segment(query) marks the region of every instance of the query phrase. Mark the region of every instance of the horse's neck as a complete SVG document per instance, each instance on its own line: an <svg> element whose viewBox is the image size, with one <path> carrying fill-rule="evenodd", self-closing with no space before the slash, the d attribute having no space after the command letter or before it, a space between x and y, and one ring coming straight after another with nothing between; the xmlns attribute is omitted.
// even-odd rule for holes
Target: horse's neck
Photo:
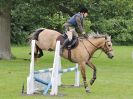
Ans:
<svg viewBox="0 0 133 99"><path fill-rule="evenodd" d="M105 41L105 38L94 38L96 39L90 41L98 48L100 48L104 45Z"/></svg>
<svg viewBox="0 0 133 99"><path fill-rule="evenodd" d="M105 38L96 38L92 39L89 39L90 43L87 44L89 44L88 47L90 47L90 53L92 53L93 54L96 50L101 49L105 42Z"/></svg>

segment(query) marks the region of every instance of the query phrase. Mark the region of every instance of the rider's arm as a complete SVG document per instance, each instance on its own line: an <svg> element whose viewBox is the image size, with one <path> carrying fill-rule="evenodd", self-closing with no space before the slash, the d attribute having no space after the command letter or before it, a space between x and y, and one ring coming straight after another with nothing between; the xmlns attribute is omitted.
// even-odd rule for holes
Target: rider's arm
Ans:
<svg viewBox="0 0 133 99"><path fill-rule="evenodd" d="M77 25L79 29L80 33L83 33L83 25L79 16L77 16L76 19Z"/></svg>

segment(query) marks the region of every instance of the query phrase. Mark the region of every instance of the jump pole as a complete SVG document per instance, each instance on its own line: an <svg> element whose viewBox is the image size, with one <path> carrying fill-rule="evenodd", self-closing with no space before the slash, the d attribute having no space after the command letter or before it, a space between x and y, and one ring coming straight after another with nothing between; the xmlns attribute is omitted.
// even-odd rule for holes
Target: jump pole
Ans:
<svg viewBox="0 0 133 99"><path fill-rule="evenodd" d="M58 87L59 83L58 82L60 78L59 77L59 65L61 65L60 62L60 41L57 41L56 45L55 54L54 58L55 56L53 64L53 69L51 79L51 83L52 87L51 90L50 95L57 95L58 93Z"/></svg>
<svg viewBox="0 0 133 99"><path fill-rule="evenodd" d="M34 58L35 44L35 40L32 40L31 45L31 57L30 70L29 76L27 78L27 94L33 94L35 90L34 87Z"/></svg>
<svg viewBox="0 0 133 99"><path fill-rule="evenodd" d="M62 73L73 71L75 71L75 82L74 86L79 86L79 73L80 73L78 69L78 64L76 64L76 66L72 68L65 69L61 69L61 64L60 49L60 41L57 41L56 46L54 60L53 64L53 68L47 69L48 70L43 70L35 71L34 73L34 58L35 44L35 40L32 40L31 45L31 56L30 71L29 76L27 78L27 94L33 94L35 91L35 87L34 82L35 80L39 80L42 83L46 83L44 82L43 82L38 79L34 78L34 74L41 72L48 72L52 71L51 81L52 82L48 83L48 87L47 88L44 92L44 94L48 94L47 93L51 86L51 90L50 95L57 95L58 93L58 86L62 85L61 84L61 77Z"/></svg>

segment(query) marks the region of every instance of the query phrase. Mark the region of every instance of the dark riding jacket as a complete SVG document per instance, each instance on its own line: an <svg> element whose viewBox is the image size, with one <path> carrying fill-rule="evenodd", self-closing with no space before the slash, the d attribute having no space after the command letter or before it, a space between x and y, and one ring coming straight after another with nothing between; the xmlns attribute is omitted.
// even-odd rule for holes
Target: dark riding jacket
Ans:
<svg viewBox="0 0 133 99"><path fill-rule="evenodd" d="M82 33L83 31L83 16L79 13L78 13L74 15L66 22L68 23L72 26L73 26L77 29L78 27L79 32Z"/></svg>

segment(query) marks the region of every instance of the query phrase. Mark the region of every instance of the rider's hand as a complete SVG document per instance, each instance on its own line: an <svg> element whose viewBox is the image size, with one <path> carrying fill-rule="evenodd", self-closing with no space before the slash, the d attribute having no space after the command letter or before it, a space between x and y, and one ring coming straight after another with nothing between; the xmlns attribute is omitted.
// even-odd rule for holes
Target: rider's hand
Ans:
<svg viewBox="0 0 133 99"><path fill-rule="evenodd" d="M82 32L83 35L87 33L83 32Z"/></svg>
<svg viewBox="0 0 133 99"><path fill-rule="evenodd" d="M89 38L88 37L85 32L82 32L82 36L85 38Z"/></svg>

